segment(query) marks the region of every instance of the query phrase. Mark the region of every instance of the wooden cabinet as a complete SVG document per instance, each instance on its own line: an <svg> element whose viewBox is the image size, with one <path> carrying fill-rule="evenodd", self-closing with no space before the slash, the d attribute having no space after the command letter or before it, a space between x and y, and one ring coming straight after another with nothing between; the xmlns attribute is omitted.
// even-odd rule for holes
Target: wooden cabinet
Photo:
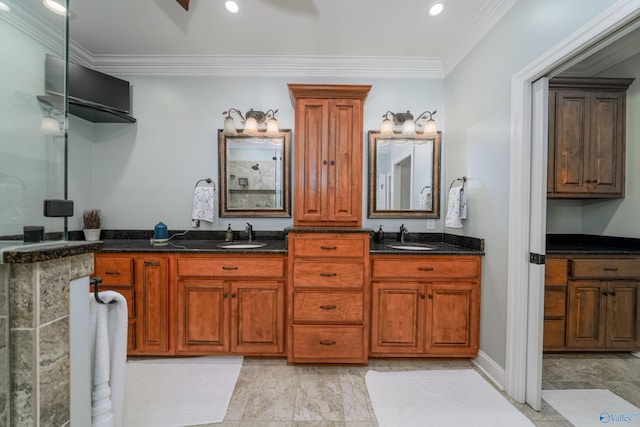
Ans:
<svg viewBox="0 0 640 427"><path fill-rule="evenodd" d="M369 293L368 284L369 234L364 232L332 233L289 233L288 326L287 359L293 363L366 363L368 359Z"/></svg>
<svg viewBox="0 0 640 427"><path fill-rule="evenodd" d="M565 340L566 316L567 285L568 273L568 260L564 258L558 259L547 258L545 264L544 316L543 350L547 351L564 349L566 345Z"/></svg>
<svg viewBox="0 0 640 427"><path fill-rule="evenodd" d="M584 351L593 350L634 351L640 349L640 294L640 258L632 257L619 257L615 258L593 257L587 258L571 257L567 258L548 259L546 271L553 271L546 274L545 287L545 314L544 351L568 351L575 350ZM551 294L562 289L566 290L556 295ZM566 316L558 315L566 312Z"/></svg>
<svg viewBox="0 0 640 427"><path fill-rule="evenodd" d="M640 325L638 314L640 310L639 285L640 275L640 259L575 259L571 261L572 274L568 284L568 302L567 347L574 348L599 350L603 349L622 350L636 350L640 348L640 338L638 332Z"/></svg>
<svg viewBox="0 0 640 427"><path fill-rule="evenodd" d="M549 102L548 169L547 190L549 198L624 198L625 162L625 141L626 89L634 79L619 79L605 78L587 79L555 78L549 82Z"/></svg>
<svg viewBox="0 0 640 427"><path fill-rule="evenodd" d="M479 349L480 276L480 256L420 256L374 255L371 260L372 295L371 330L371 356L453 357L476 357Z"/></svg>
<svg viewBox="0 0 640 427"><path fill-rule="evenodd" d="M283 256L238 257L228 256L204 256L190 255L176 258L176 354L204 354L229 353L251 355L284 355L284 284L285 264Z"/></svg>
<svg viewBox="0 0 640 427"><path fill-rule="evenodd" d="M296 139L294 154L294 226L333 226L360 227L362 222L363 104L371 85L313 85L289 84L289 90L294 100Z"/></svg>
<svg viewBox="0 0 640 427"><path fill-rule="evenodd" d="M128 325L128 354L134 354L161 355L170 352L169 285L169 257L149 254L95 254L95 262L94 275L102 278L102 290L110 289L121 293L127 300L129 314Z"/></svg>

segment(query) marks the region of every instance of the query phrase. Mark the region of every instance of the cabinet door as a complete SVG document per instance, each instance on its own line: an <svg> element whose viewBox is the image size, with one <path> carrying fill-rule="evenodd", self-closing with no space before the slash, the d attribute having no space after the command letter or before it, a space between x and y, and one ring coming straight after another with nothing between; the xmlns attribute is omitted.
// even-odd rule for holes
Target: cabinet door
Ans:
<svg viewBox="0 0 640 427"><path fill-rule="evenodd" d="M639 322L638 313L640 309L640 302L637 282L625 281L617 281L615 282L610 282L607 287L607 321L606 346L612 348L637 349L640 345L640 341L638 335L638 327Z"/></svg>
<svg viewBox="0 0 640 427"><path fill-rule="evenodd" d="M606 299L606 285L599 281L595 280L586 280L584 281L569 281L568 290L568 311L567 334L567 347L572 348L591 348L596 349L605 346L605 338L607 310Z"/></svg>
<svg viewBox="0 0 640 427"><path fill-rule="evenodd" d="M298 99L296 103L296 139L301 142L296 145L294 152L295 161L294 166L295 191L294 198L294 224L323 221L326 217L327 178L326 173L328 164L329 118L329 104L327 99Z"/></svg>
<svg viewBox="0 0 640 427"><path fill-rule="evenodd" d="M427 292L426 350L430 355L457 356L476 356L478 351L479 321L479 286L474 283L464 283L448 282L446 283L433 283L428 285Z"/></svg>
<svg viewBox="0 0 640 427"><path fill-rule="evenodd" d="M328 220L335 223L340 223L346 226L350 225L359 226L361 222L362 210L361 198L362 194L362 134L361 101L348 99L329 100L329 147L327 163L322 165L327 169L328 183L327 201L328 205Z"/></svg>
<svg viewBox="0 0 640 427"><path fill-rule="evenodd" d="M424 330L425 284L417 282L403 282L399 283L385 282L372 282L371 346L371 353L391 355L415 355L424 351Z"/></svg>
<svg viewBox="0 0 640 427"><path fill-rule="evenodd" d="M162 257L136 256L136 275L135 288L138 300L137 311L137 337L136 344L138 353L165 354L169 351L169 328L168 295L169 288L168 281L168 258Z"/></svg>
<svg viewBox="0 0 640 427"><path fill-rule="evenodd" d="M228 287L223 280L180 280L177 284L177 313L176 351L197 354L228 352L230 347L228 339L229 329L229 296Z"/></svg>
<svg viewBox="0 0 640 427"><path fill-rule="evenodd" d="M231 311L231 351L246 354L278 354L284 352L284 286L282 282L274 281L255 282L251 281L235 281L230 283Z"/></svg>
<svg viewBox="0 0 640 427"><path fill-rule="evenodd" d="M553 143L555 165L554 172L555 192L564 193L582 193L585 189L585 182L587 175L585 168L589 164L584 162L587 154L584 148L589 137L588 133L589 103L589 93L585 91L567 90L557 90L555 101L555 129L553 129Z"/></svg>
<svg viewBox="0 0 640 427"><path fill-rule="evenodd" d="M624 115L624 93L616 92L591 92L589 132L590 136L587 155L588 162L586 181L590 193L607 194L623 194L624 162L620 160L624 158Z"/></svg>

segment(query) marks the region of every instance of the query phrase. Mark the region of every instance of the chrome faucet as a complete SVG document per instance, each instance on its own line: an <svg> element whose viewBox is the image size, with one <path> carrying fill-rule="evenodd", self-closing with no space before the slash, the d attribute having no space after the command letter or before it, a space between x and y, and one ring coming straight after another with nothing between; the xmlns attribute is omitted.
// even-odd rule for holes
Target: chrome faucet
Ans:
<svg viewBox="0 0 640 427"><path fill-rule="evenodd" d="M405 235L408 234L408 231L406 227L405 227L403 223L400 227L399 239L401 243L404 243L405 239Z"/></svg>
<svg viewBox="0 0 640 427"><path fill-rule="evenodd" d="M253 226L249 223L247 221L247 227L246 225L245 230L248 234L248 240L249 242L253 241Z"/></svg>

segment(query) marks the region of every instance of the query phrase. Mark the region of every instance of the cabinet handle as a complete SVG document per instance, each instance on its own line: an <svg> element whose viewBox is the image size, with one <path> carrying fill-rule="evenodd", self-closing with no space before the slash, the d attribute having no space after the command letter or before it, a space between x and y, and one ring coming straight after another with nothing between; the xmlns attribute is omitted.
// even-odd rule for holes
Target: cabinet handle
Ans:
<svg viewBox="0 0 640 427"><path fill-rule="evenodd" d="M421 271L432 271L435 269L432 267L418 267L418 270Z"/></svg>
<svg viewBox="0 0 640 427"><path fill-rule="evenodd" d="M144 261L144 265L147 266L158 266L161 264L158 262L148 261Z"/></svg>
<svg viewBox="0 0 640 427"><path fill-rule="evenodd" d="M603 271L610 271L614 272L619 270L618 269L617 267L605 267L604 266Z"/></svg>
<svg viewBox="0 0 640 427"><path fill-rule="evenodd" d="M335 305L322 305L321 304L320 309L325 310L334 310L338 307Z"/></svg>
<svg viewBox="0 0 640 427"><path fill-rule="evenodd" d="M238 267L236 266L222 266L222 269L225 270L238 270Z"/></svg>
<svg viewBox="0 0 640 427"><path fill-rule="evenodd" d="M335 165L335 161L333 160L331 160L330 163L330 165Z"/></svg>
<svg viewBox="0 0 640 427"><path fill-rule="evenodd" d="M320 273L320 276L325 277L333 277L337 276L337 273Z"/></svg>
<svg viewBox="0 0 640 427"><path fill-rule="evenodd" d="M584 181L585 183L590 184L592 181L589 179L588 179Z"/></svg>
<svg viewBox="0 0 640 427"><path fill-rule="evenodd" d="M591 183L597 184L598 182L598 180L596 179L591 181L593 182Z"/></svg>
<svg viewBox="0 0 640 427"><path fill-rule="evenodd" d="M328 346L333 345L337 344L336 343L336 341L319 341L319 344Z"/></svg>
<svg viewBox="0 0 640 427"><path fill-rule="evenodd" d="M119 275L121 274L120 271L105 271L105 274L110 275Z"/></svg>
<svg viewBox="0 0 640 427"><path fill-rule="evenodd" d="M335 250L338 248L335 246L321 246L320 248L323 250Z"/></svg>

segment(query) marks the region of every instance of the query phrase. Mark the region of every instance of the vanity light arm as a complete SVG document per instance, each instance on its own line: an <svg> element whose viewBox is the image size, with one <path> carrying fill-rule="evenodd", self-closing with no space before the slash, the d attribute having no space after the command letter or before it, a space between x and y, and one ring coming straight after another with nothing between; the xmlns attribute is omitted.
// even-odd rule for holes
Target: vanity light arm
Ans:
<svg viewBox="0 0 640 427"><path fill-rule="evenodd" d="M234 112L241 118L243 122L246 120L245 118L239 110L235 108L231 108L226 111L225 111L221 114L228 116L226 117L231 117L231 113Z"/></svg>
<svg viewBox="0 0 640 427"><path fill-rule="evenodd" d="M423 118L427 118L427 120L432 120L434 115L437 113L437 109L432 112L427 110L419 115L414 121L416 122L421 119ZM428 114L428 119L427 117Z"/></svg>

